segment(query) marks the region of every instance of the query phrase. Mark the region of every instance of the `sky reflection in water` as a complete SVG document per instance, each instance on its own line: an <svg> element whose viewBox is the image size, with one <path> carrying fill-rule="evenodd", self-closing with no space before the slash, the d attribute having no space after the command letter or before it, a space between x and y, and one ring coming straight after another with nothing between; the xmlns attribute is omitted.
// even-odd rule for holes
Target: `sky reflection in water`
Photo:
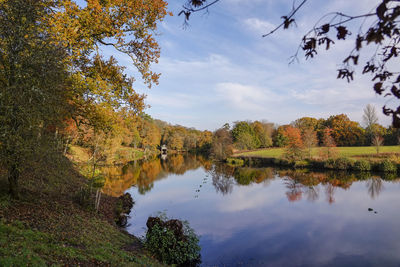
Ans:
<svg viewBox="0 0 400 267"><path fill-rule="evenodd" d="M121 181L127 176L136 185L127 190L134 198L136 203L132 211L128 231L137 235L144 235L147 217L159 211L165 211L169 217L188 220L190 224L201 237L200 242L202 249L202 266L398 266L400 262L400 193L400 180L385 180L365 174L364 180L358 180L359 174L347 175L336 172L328 173L305 173L289 171L280 171L269 168L257 169L216 166L202 158L185 157L176 154L163 163L157 159L147 166L137 164L135 168L129 167L122 176ZM136 171L136 178L132 178L132 171Z"/></svg>

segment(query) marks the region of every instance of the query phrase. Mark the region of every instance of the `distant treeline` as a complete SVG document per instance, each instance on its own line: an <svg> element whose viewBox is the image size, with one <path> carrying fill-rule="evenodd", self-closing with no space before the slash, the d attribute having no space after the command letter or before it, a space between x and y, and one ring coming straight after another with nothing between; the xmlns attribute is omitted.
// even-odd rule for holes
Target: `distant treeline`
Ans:
<svg viewBox="0 0 400 267"><path fill-rule="evenodd" d="M107 143L106 147L113 148L121 146L136 148L141 149L149 153L155 152L163 145L167 145L168 149L179 152L185 151L208 152L210 148L213 135L211 131L202 131L178 125L172 125L166 122L156 119L144 113L134 116L129 116L120 111L113 114L114 119L110 125L110 130L107 134L101 133L96 133L101 135L101 141L98 143ZM64 129L63 135L66 144L72 144L84 147L93 147L94 132L91 127L83 125L78 127L76 123L71 120L68 127Z"/></svg>
<svg viewBox="0 0 400 267"><path fill-rule="evenodd" d="M377 123L377 119L363 127L358 122L352 121L344 114L330 116L328 119L318 119L310 117L303 117L298 119L287 125L276 125L270 122L250 121L237 121L231 127L228 123L214 132L212 147L210 152L217 158L223 159L230 155L234 150L250 150L262 148L277 147L286 147L290 146L307 148L317 146L364 146L375 145L376 141L381 143L378 145L397 145L399 141L399 130L389 126L387 128Z"/></svg>

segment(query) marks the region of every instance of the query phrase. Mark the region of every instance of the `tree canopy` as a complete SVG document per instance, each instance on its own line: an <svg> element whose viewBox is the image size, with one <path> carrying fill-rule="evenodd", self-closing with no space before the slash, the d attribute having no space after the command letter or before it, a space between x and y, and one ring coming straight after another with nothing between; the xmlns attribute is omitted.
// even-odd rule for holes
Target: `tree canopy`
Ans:
<svg viewBox="0 0 400 267"><path fill-rule="evenodd" d="M144 96L137 93L133 86L135 79L126 75L114 57L105 58L100 49L105 46L113 48L116 53L123 53L129 56L145 84L149 87L158 83L159 75L151 70L151 64L156 63L160 55L160 48L155 38L158 23L167 15L166 2L162 0L143 1L139 0L86 0L82 6L71 0L1 0L0 5L0 74L1 92L0 96L1 108L0 114L1 126L0 130L1 162L8 170L11 191L16 195L18 177L27 155L39 150L41 142L47 134L58 134L64 126L60 124L64 121L68 129L72 120L80 127L85 124L89 127L80 128L91 135L94 146L98 146L96 134L107 134L118 130L120 114L124 113L129 116L137 116L144 108Z"/></svg>

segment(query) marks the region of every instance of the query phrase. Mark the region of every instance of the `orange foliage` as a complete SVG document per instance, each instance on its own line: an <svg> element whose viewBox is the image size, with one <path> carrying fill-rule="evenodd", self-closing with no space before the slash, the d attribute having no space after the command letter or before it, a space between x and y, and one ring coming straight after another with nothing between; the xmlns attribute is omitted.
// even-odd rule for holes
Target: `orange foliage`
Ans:
<svg viewBox="0 0 400 267"><path fill-rule="evenodd" d="M288 139L287 143L287 147L296 148L303 148L304 145L301 137L301 133L299 129L291 126L287 126L285 129L284 134Z"/></svg>

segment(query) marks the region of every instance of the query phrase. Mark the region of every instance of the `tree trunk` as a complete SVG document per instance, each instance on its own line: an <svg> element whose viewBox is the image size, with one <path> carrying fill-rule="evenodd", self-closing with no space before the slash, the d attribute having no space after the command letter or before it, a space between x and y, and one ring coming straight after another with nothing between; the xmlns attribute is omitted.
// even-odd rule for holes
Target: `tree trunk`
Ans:
<svg viewBox="0 0 400 267"><path fill-rule="evenodd" d="M63 155L65 156L66 155L68 150L68 146L70 141L68 138L64 147Z"/></svg>
<svg viewBox="0 0 400 267"><path fill-rule="evenodd" d="M11 196L15 199L19 199L19 188L18 181L20 174L19 168L17 163L13 163L15 164L12 164L9 170L9 174L8 178L9 182L9 189Z"/></svg>

